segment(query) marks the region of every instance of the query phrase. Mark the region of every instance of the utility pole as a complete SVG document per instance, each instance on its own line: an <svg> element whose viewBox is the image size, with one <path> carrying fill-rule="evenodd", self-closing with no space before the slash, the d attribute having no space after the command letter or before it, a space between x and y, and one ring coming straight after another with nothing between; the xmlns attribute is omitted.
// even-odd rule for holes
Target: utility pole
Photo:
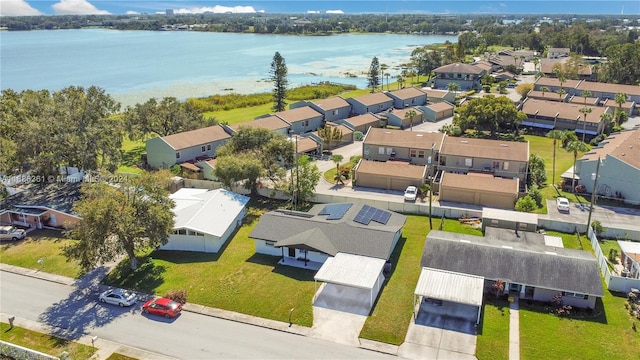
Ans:
<svg viewBox="0 0 640 360"><path fill-rule="evenodd" d="M297 203L299 200L299 179L298 152L298 136L296 136L295 141L295 157L296 177L295 197L296 205L296 209L297 207Z"/></svg>
<svg viewBox="0 0 640 360"><path fill-rule="evenodd" d="M591 200L590 205L588 218L587 225L587 230L586 232L588 237L588 233L589 234L588 230L591 225L591 221L594 203L595 203L595 199L597 187L597 182L599 174L600 162L601 162L600 157L598 157L595 175L594 178L594 184L591 196Z"/></svg>
<svg viewBox="0 0 640 360"><path fill-rule="evenodd" d="M433 171L434 155L434 151L435 143L433 143L431 149L430 163L429 180L429 221L430 229L431 231L433 227L432 224L432 195L433 175L434 177Z"/></svg>

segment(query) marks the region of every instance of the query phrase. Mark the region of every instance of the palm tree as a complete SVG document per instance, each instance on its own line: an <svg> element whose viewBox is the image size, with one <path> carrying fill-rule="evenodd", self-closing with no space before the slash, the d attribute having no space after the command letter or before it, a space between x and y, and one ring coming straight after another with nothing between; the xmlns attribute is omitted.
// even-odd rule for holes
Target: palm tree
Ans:
<svg viewBox="0 0 640 360"><path fill-rule="evenodd" d="M457 97L457 91L461 90L460 89L460 85L458 83L452 82L448 84L447 87L449 91L453 91L455 96Z"/></svg>
<svg viewBox="0 0 640 360"><path fill-rule="evenodd" d="M387 91L390 91L389 86L389 79L390 73L386 72L384 74L385 78L386 76L387 87Z"/></svg>
<svg viewBox="0 0 640 360"><path fill-rule="evenodd" d="M411 109L405 112L405 119L409 119L410 121L410 131L412 131L414 117L417 116L417 112L415 110Z"/></svg>
<svg viewBox="0 0 640 360"><path fill-rule="evenodd" d="M541 89L542 95L544 98L545 92L549 92L551 90L548 87L544 86Z"/></svg>
<svg viewBox="0 0 640 360"><path fill-rule="evenodd" d="M584 116L583 127L582 142L586 141L585 140L586 128L586 119L588 114L592 112L592 110L590 107L586 107L586 106L579 110Z"/></svg>
<svg viewBox="0 0 640 360"><path fill-rule="evenodd" d="M385 73L386 71L389 67L387 64L383 63L381 64L380 65L380 70L384 77L384 75L388 75L387 76L389 75ZM384 91L384 82L382 87L383 89ZM387 87L388 85L388 78L387 80Z"/></svg>
<svg viewBox="0 0 640 360"><path fill-rule="evenodd" d="M618 104L618 109L616 112L616 122L617 126L620 126L622 122L622 115L623 111L622 110L622 105L626 102L627 98L627 94L623 93L616 93L614 101Z"/></svg>
<svg viewBox="0 0 640 360"><path fill-rule="evenodd" d="M556 161L556 157L557 141L563 139L565 135L563 131L555 129L550 131L546 134L546 137L553 139L553 159L552 178L552 182L555 188L555 175Z"/></svg>
<svg viewBox="0 0 640 360"><path fill-rule="evenodd" d="M402 75L400 74L399 73L396 77L397 82L398 86L398 88L399 90L402 85L404 81L404 79Z"/></svg>
<svg viewBox="0 0 640 360"><path fill-rule="evenodd" d="M564 94L565 96L567 92L562 88L561 88L556 92L560 95L559 96L560 101L562 101Z"/></svg>
<svg viewBox="0 0 640 360"><path fill-rule="evenodd" d="M600 119L602 120L603 124L603 125L600 132L601 134L604 133L607 128L613 119L613 115L611 113L607 112L601 114Z"/></svg>
<svg viewBox="0 0 640 360"><path fill-rule="evenodd" d="M330 158L336 165L336 174L335 178L336 182L337 185L338 181L343 184L342 177L339 166L340 166L340 162L344 159L343 155L337 154L333 154Z"/></svg>
<svg viewBox="0 0 640 360"><path fill-rule="evenodd" d="M538 57L534 57L532 60L532 61L534 64L534 73L538 74L538 65L540 61Z"/></svg>
<svg viewBox="0 0 640 360"><path fill-rule="evenodd" d="M591 96L592 94L589 90L585 90L581 92L581 96L584 98L584 102L586 105L587 98Z"/></svg>
<svg viewBox="0 0 640 360"><path fill-rule="evenodd" d="M575 191L575 168L578 154L586 152L590 149L588 145L581 141L572 141L568 143L565 149L566 150L573 153L574 158L573 167L572 188L571 186L572 192Z"/></svg>

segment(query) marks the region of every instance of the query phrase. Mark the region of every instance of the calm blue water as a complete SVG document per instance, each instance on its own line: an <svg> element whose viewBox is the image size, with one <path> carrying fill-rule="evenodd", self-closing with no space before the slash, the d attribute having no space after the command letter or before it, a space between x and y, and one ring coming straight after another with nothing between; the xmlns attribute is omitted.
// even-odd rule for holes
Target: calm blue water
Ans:
<svg viewBox="0 0 640 360"><path fill-rule="evenodd" d="M386 35L343 35L319 37L183 32L120 31L98 29L32 31L22 32L0 32L0 88L19 91L27 89L42 89L57 90L73 85L86 87L97 84L124 104L132 104L154 97L174 96L182 98L228 92L249 93L268 91L273 85L267 80L274 52L279 51L285 59L289 73L288 78L292 86L323 81L331 81L354 84L360 87L366 86L366 73L372 58L377 55L381 63L389 64L391 77L399 72L396 66L408 61L411 52L415 46L458 40L453 36ZM351 78L346 74L356 74L359 78Z"/></svg>

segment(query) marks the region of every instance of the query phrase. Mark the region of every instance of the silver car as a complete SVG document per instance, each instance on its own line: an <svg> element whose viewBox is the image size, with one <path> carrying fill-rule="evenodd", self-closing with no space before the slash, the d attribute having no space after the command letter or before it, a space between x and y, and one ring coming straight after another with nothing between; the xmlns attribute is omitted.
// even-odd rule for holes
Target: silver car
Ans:
<svg viewBox="0 0 640 360"><path fill-rule="evenodd" d="M26 237L26 233L24 229L19 229L13 226L0 226L0 240L10 240L15 241L24 239Z"/></svg>
<svg viewBox="0 0 640 360"><path fill-rule="evenodd" d="M100 302L107 303L120 306L121 307L134 305L137 301L137 296L135 293L128 290L120 289L111 289L102 293L99 297Z"/></svg>

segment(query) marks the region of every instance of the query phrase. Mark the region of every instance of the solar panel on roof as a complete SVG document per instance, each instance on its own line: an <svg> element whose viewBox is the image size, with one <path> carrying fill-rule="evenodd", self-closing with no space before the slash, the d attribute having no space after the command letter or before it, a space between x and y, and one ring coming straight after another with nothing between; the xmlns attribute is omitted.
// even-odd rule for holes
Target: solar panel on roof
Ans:
<svg viewBox="0 0 640 360"><path fill-rule="evenodd" d="M373 216L372 220L381 224L386 224L390 218L391 217L391 213L387 211L379 209L376 209L376 211Z"/></svg>
<svg viewBox="0 0 640 360"><path fill-rule="evenodd" d="M318 214L321 215L328 215L327 220L337 220L342 218L353 204L349 203L343 204L330 204L325 206Z"/></svg>

